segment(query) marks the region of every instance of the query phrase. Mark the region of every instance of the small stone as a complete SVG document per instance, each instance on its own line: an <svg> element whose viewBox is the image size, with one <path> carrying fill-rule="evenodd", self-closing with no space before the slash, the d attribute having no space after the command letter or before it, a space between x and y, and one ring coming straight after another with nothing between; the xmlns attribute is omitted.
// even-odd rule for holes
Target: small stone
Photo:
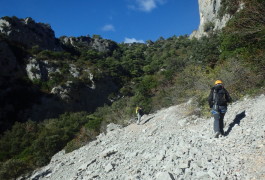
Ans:
<svg viewBox="0 0 265 180"><path fill-rule="evenodd" d="M105 171L108 172L109 172L114 169L114 165L110 163L105 167Z"/></svg>
<svg viewBox="0 0 265 180"><path fill-rule="evenodd" d="M190 164L190 161L188 160L184 160L180 162L178 166L178 167L182 169L189 168Z"/></svg>
<svg viewBox="0 0 265 180"><path fill-rule="evenodd" d="M158 174L157 172L156 179L157 180L175 180L175 179L171 173L165 172L159 172Z"/></svg>
<svg viewBox="0 0 265 180"><path fill-rule="evenodd" d="M102 152L100 156L104 158L108 157L118 152L116 149L111 148L109 149L108 149L103 152Z"/></svg>

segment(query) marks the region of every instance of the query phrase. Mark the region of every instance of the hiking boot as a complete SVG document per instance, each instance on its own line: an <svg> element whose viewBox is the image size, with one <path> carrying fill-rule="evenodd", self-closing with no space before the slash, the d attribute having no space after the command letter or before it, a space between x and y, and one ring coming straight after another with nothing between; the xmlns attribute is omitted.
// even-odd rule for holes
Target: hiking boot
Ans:
<svg viewBox="0 0 265 180"><path fill-rule="evenodd" d="M219 138L220 132L216 132L214 138Z"/></svg>

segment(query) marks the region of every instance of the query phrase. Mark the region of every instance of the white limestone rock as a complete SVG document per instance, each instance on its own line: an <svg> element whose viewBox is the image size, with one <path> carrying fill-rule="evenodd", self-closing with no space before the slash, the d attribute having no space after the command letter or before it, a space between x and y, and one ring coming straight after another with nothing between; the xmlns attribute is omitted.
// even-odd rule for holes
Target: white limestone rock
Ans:
<svg viewBox="0 0 265 180"><path fill-rule="evenodd" d="M128 126L100 136L94 141L79 149L67 154L63 152L58 153L52 160L50 164L40 169L35 171L33 175L27 179L36 179L43 180L48 178L49 180L66 179L132 179L130 180L140 179L151 180L156 179L160 180L185 179L242 179L246 178L259 179L263 179L265 172L265 146L264 141L265 111L260 111L265 105L265 96L260 96L246 101L240 101L235 103L229 108L225 118L226 125L225 130L231 129L227 136L218 139L214 138L210 139L213 128L212 119L201 118L196 124L192 124L180 127L177 122L188 117L182 117L185 112L184 105L173 106L156 112L155 117L151 119L143 125L139 126L134 123ZM252 119L242 116L240 120L240 128L228 125L233 123L236 116L245 110L249 116L260 112L259 118ZM142 133L144 128L148 132L156 131L152 136L148 136L148 133ZM256 133L243 134L240 132L247 132L249 128ZM155 115L147 115L147 119Z"/></svg>
<svg viewBox="0 0 265 180"><path fill-rule="evenodd" d="M156 180L175 180L172 174L167 172L159 172L156 177Z"/></svg>
<svg viewBox="0 0 265 180"><path fill-rule="evenodd" d="M230 14L226 14L222 17L218 17L218 13L221 7L221 4L222 0L198 0L199 6L200 19L200 23L198 29L199 30L194 31L190 36L190 38L200 38L204 36L208 36L208 30L212 31L216 31L220 30L225 27L227 22L231 19L232 16ZM243 8L244 7L242 3L239 6L239 10ZM209 29L205 26L213 26L208 28L211 28Z"/></svg>

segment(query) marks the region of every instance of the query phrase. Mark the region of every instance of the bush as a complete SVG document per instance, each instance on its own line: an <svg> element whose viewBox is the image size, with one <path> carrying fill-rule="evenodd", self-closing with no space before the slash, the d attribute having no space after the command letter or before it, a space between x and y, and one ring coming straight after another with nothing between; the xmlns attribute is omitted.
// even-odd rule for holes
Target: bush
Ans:
<svg viewBox="0 0 265 180"><path fill-rule="evenodd" d="M193 45L191 46L191 50L190 52L191 56L191 60L192 64L198 64L205 67L209 66L213 68L214 68L215 64L218 62L220 54L220 39L219 35L215 34L214 34L207 37L203 37L199 40L193 40Z"/></svg>
<svg viewBox="0 0 265 180"><path fill-rule="evenodd" d="M56 51L44 50L42 51L37 54L37 58L39 59L54 60L67 60L71 59L71 54L67 52L61 51ZM34 49L33 52L35 51Z"/></svg>
<svg viewBox="0 0 265 180"><path fill-rule="evenodd" d="M213 30L215 26L216 25L212 22L209 22L205 23L205 24L203 28L204 32L208 32L213 31Z"/></svg>
<svg viewBox="0 0 265 180"><path fill-rule="evenodd" d="M74 139L67 143L66 147L65 145L65 149L66 153L68 153L74 150L79 148L85 144L95 139L96 137L100 132L101 128L101 124L103 119L95 116L96 115L89 115L85 118L87 118L88 122L82 127L77 135Z"/></svg>
<svg viewBox="0 0 265 180"><path fill-rule="evenodd" d="M67 113L60 116L59 118L46 120L38 124L34 122L29 121L25 123L16 123L13 127L11 131L7 131L3 136L0 141L0 146L1 162L3 163L0 169L4 177L8 177L13 174L15 176L19 174L23 173L30 169L42 166L47 164L52 156L59 151L71 140L77 135L80 129L89 119L87 113L83 112L78 113ZM14 169L8 169L9 166L14 166ZM26 164L23 167L18 167L22 164Z"/></svg>
<svg viewBox="0 0 265 180"><path fill-rule="evenodd" d="M226 0L222 0L221 3L221 7L219 11L218 10L218 15L219 19L223 19L222 18L225 14L229 14L231 15L236 14L234 13L238 10L240 2L242 1L238 0L232 0L234 1Z"/></svg>
<svg viewBox="0 0 265 180"><path fill-rule="evenodd" d="M265 5L264 1L260 2L256 0L250 1L246 0L245 4L245 8L235 15L228 23L228 24L224 29L224 31L221 37L221 49L223 58L235 57L236 56L241 56L243 60L249 61L253 61L253 59L259 60L252 63L263 63L262 65L264 66L264 61L262 61L264 54L264 48L265 42L264 38L265 32L265 19L264 21L265 12L264 11Z"/></svg>
<svg viewBox="0 0 265 180"><path fill-rule="evenodd" d="M235 58L230 58L232 59L229 59L225 62L217 66L215 72L215 79L222 79L224 82L226 87L230 93L233 98L233 100L236 100L243 96L248 90L253 89L260 88L264 82L264 77L260 74L256 74L252 69L252 65L248 63L245 63L240 60Z"/></svg>
<svg viewBox="0 0 265 180"><path fill-rule="evenodd" d="M25 162L21 160L15 159L11 159L3 163L0 163L0 179L6 180L18 178L21 174L27 173L33 167L29 167L28 163Z"/></svg>
<svg viewBox="0 0 265 180"><path fill-rule="evenodd" d="M30 121L29 121L25 123L15 123L15 124L10 131L5 132L5 133L2 138L1 136L0 145L0 152L1 156L0 157L0 161L4 161L19 154L24 151L25 148L29 147L36 138L38 131L37 123Z"/></svg>

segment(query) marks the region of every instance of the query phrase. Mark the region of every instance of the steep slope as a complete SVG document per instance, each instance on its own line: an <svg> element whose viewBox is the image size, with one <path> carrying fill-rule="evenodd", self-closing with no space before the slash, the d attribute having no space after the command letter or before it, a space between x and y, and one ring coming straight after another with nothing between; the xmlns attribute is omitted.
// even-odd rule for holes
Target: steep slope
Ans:
<svg viewBox="0 0 265 180"><path fill-rule="evenodd" d="M129 180L142 179L146 180L151 179L167 180L178 179L265 179L265 142L264 138L265 134L265 113L263 109L265 105L265 96L262 95L253 99L249 98L236 102L229 106L228 112L225 117L226 131L227 136L223 137L217 139L213 137L212 129L213 119L204 119L193 116L187 116L192 105L188 103L163 109L154 114L151 114L144 117L141 125L132 124L124 128L117 128L109 132L105 135L101 133L96 140L77 150L67 154L62 151L55 155L52 159L49 165L34 172L34 175L25 179L77 179L99 179L106 180L115 179Z"/></svg>

